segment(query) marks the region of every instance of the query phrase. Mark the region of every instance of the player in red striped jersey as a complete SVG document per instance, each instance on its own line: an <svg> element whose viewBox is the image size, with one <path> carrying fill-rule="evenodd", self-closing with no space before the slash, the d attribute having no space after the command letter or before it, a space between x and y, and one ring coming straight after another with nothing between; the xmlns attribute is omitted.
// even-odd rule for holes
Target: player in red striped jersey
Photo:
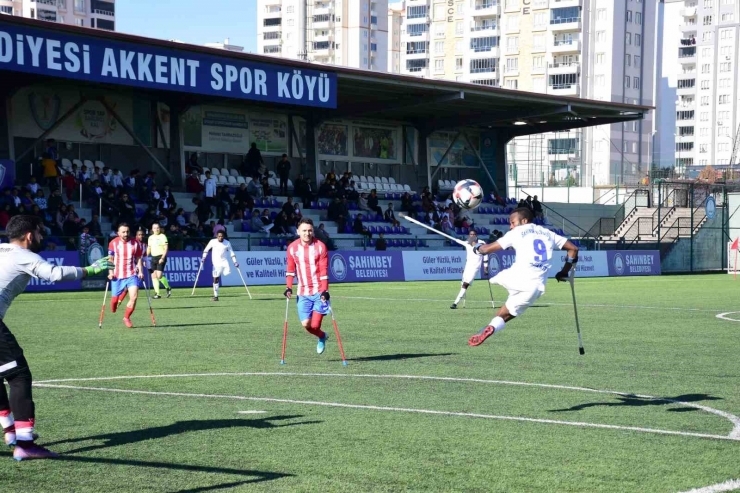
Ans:
<svg viewBox="0 0 740 493"><path fill-rule="evenodd" d="M141 243L134 239L129 239L130 229L126 223L121 223L118 228L118 236L109 243L109 254L112 258L113 269L109 271L108 279L112 281L111 286L111 310L114 314L118 307L119 301L123 299L128 291L129 298L123 320L124 324L129 328L133 327L130 318L135 309L139 288L142 287L143 272L142 257L144 252Z"/></svg>
<svg viewBox="0 0 740 493"><path fill-rule="evenodd" d="M317 353L323 353L328 335L321 330L322 318L329 313L328 270L328 254L326 245L314 237L313 221L309 218L302 218L298 225L298 231L299 239L291 243L287 249L286 289L284 295L288 298L292 297L294 280L298 280L297 295L297 306L299 317L304 328L310 333L319 338L317 346Z"/></svg>

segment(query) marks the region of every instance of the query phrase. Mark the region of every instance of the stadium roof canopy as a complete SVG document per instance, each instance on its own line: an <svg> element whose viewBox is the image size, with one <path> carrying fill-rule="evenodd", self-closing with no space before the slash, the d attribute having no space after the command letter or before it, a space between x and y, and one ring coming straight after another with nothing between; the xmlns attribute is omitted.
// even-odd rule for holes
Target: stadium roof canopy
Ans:
<svg viewBox="0 0 740 493"><path fill-rule="evenodd" d="M0 21L0 30L10 34L4 41L15 41L20 31L35 30L48 40L58 39L61 70L49 70L49 66L35 70L29 66L30 46L26 46L25 67L7 61L10 47L0 39L0 70L14 70L25 73L11 79L3 76L4 84L25 84L39 81L39 77L71 78L98 84L138 86L140 90L166 91L167 95L160 94L158 99L186 105L232 99L228 93L213 91L183 91L174 84L149 84L128 80L124 75L123 59L118 57L121 50L161 53L186 58L201 58L202 79L211 74L207 62L215 61L224 66L232 62L238 67L254 65L284 69L289 76L302 71L317 71L331 78L333 92L330 107L279 101L239 97L252 104L314 118L315 122L337 118L371 117L411 124L422 131L457 128L462 126L505 130L509 137L641 119L652 107L588 100L579 98L522 92L458 82L428 79L324 65L260 55L248 54L124 34L12 17L2 17ZM67 71L66 45L68 41L88 42L93 67L89 76ZM96 49L112 49L118 77L100 77L96 65ZM42 47L41 57L46 54L48 43ZM104 64L102 51L97 61ZM135 72L137 59L132 58L133 66Z"/></svg>

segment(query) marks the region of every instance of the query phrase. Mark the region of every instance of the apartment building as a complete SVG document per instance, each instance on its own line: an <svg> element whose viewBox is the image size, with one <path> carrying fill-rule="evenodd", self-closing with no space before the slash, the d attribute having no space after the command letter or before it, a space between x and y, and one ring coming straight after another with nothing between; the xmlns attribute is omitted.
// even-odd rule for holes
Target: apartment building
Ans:
<svg viewBox="0 0 740 493"><path fill-rule="evenodd" d="M675 126L675 164L679 173L691 166L703 167L709 165L725 166L738 163L740 124L738 106L740 95L737 88L740 63L740 2L736 0L690 0L680 2L679 17L679 40L674 46L664 46L663 56L677 57L679 70L676 83L675 98L672 102L668 93L661 104L675 104L676 111Z"/></svg>
<svg viewBox="0 0 740 493"><path fill-rule="evenodd" d="M460 81L495 87L624 103L653 105L655 22L655 2L639 0L407 0L402 4L401 53L400 73L404 74ZM652 151L652 120L619 125L603 126L555 134L540 134L513 140L507 149L510 178L520 184L608 184L639 181L649 169Z"/></svg>
<svg viewBox="0 0 740 493"><path fill-rule="evenodd" d="M257 0L257 39L258 53L286 58L300 59L320 63L339 65L364 69L386 71L388 67L388 0Z"/></svg>
<svg viewBox="0 0 740 493"><path fill-rule="evenodd" d="M401 4L392 4L388 11L388 72L398 74L400 73L401 53L401 33L403 18L403 8Z"/></svg>
<svg viewBox="0 0 740 493"><path fill-rule="evenodd" d="M0 13L71 25L115 31L115 0L0 0Z"/></svg>

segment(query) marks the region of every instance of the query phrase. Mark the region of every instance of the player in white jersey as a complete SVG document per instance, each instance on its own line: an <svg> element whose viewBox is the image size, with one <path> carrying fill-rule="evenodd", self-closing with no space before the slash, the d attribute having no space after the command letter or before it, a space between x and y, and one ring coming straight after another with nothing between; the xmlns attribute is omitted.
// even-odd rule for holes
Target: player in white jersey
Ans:
<svg viewBox="0 0 740 493"><path fill-rule="evenodd" d="M485 241L479 240L476 231L471 229L468 236L468 240L465 246L466 252L466 262L461 283L461 288L457 297L454 302L449 308L456 309L459 302L466 297L467 289L472 283L476 276L480 271L482 263L484 266L484 270L487 274L488 266L488 256L481 256L474 252L475 245L484 245Z"/></svg>
<svg viewBox="0 0 740 493"><path fill-rule="evenodd" d="M504 287L509 293L506 303L502 306L490 324L469 339L469 346L478 346L490 336L504 329L505 323L521 314L545 292L545 287L554 249L567 249L567 259L561 271L555 275L558 282L567 280L569 271L578 259L578 247L565 238L533 223L534 219L533 213L527 208L518 208L510 216L510 231L493 243L474 247L475 252L480 255L485 255L512 247L516 252L515 262L510 268L503 270L489 281L492 283Z"/></svg>
<svg viewBox="0 0 740 493"><path fill-rule="evenodd" d="M56 266L47 262L34 252L40 251L41 246L43 222L37 216L19 215L10 219L6 227L7 235L10 243L0 245L0 329L0 426L3 430L5 445L14 446L13 456L15 460L35 459L57 457L54 453L34 443L37 436L34 431L35 419L35 407L32 397L32 376L22 349L4 322L5 315L15 297L24 291L32 277L46 281L76 280L105 271L109 266L109 257L104 257L88 267ZM8 397L3 379L11 389Z"/></svg>
<svg viewBox="0 0 740 493"><path fill-rule="evenodd" d="M210 240L203 253L202 262L205 262L208 252L212 250L212 256L213 272L212 270L214 295L211 301L218 301L218 291L220 284L220 280L221 276L229 275L231 273L227 258L227 253L229 253L234 264L235 268L240 268L234 252L229 241L225 239L225 231L219 231L215 239Z"/></svg>

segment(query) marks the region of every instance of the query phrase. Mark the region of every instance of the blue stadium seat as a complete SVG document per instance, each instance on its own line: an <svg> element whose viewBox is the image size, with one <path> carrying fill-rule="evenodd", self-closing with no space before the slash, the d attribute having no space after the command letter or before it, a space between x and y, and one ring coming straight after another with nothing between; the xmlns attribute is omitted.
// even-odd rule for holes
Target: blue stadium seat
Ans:
<svg viewBox="0 0 740 493"><path fill-rule="evenodd" d="M274 221L278 214L276 211L272 211L270 214L271 220Z"/></svg>
<svg viewBox="0 0 740 493"><path fill-rule="evenodd" d="M317 209L318 207L318 203L315 201L311 201L310 204L310 208L313 209Z"/></svg>
<svg viewBox="0 0 740 493"><path fill-rule="evenodd" d="M244 232L251 232L251 226L249 222L243 221L241 225L241 231Z"/></svg>
<svg viewBox="0 0 740 493"><path fill-rule="evenodd" d="M352 234L352 227L348 224L346 224L344 229L344 233L347 234Z"/></svg>
<svg viewBox="0 0 740 493"><path fill-rule="evenodd" d="M374 239L370 239L369 242L369 246L371 247L375 247L376 245L376 240Z"/></svg>
<svg viewBox="0 0 740 493"><path fill-rule="evenodd" d="M382 232L387 235L388 234L392 234L392 232L393 228L389 226L384 226Z"/></svg>
<svg viewBox="0 0 740 493"><path fill-rule="evenodd" d="M268 239L264 238L261 238L259 242L259 246L263 247L268 246L269 246L269 243Z"/></svg>
<svg viewBox="0 0 740 493"><path fill-rule="evenodd" d="M277 207L281 207L281 205L278 201L278 200L273 198L271 203L271 207L275 208Z"/></svg>

